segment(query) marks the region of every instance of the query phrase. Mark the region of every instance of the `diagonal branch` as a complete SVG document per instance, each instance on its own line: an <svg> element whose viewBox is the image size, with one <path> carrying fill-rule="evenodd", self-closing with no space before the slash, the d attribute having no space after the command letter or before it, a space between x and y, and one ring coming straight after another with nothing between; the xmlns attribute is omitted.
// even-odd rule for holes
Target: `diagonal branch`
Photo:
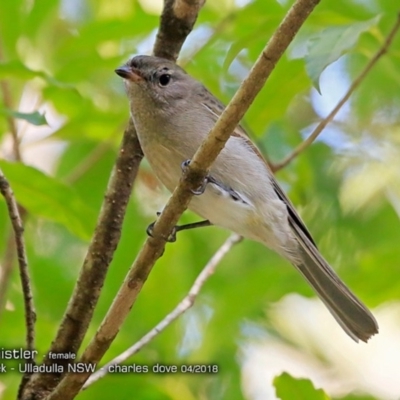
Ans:
<svg viewBox="0 0 400 400"><path fill-rule="evenodd" d="M124 214L129 200L132 188L138 169L139 164L143 156L137 138L125 133L117 161L113 170L93 238L89 247L75 288L56 337L49 351L56 352L77 352L90 321L105 278L106 273L120 238Z"/></svg>
<svg viewBox="0 0 400 400"><path fill-rule="evenodd" d="M327 125L331 122L342 107L345 104L352 94L359 86L366 77L370 71L378 61L388 50L396 34L400 27L400 12L392 29L381 47L368 63L364 69L353 82L343 97L339 101L332 111L321 121L307 139L300 144L296 149L283 160L276 164L272 165L272 170L275 172L285 167L295 158L312 144Z"/></svg>
<svg viewBox="0 0 400 400"><path fill-rule="evenodd" d="M107 350L114 339L131 308L135 302L154 264L164 251L165 242L161 237L166 237L177 223L180 216L187 207L193 194L191 190L199 187L210 166L220 152L233 131L273 70L277 62L311 12L320 0L297 0L289 11L261 54L251 71L194 156L190 165L156 223L153 230L154 238L148 238L127 275L122 286L96 334L84 352L80 361L84 363L96 364ZM53 393L46 397L46 400L68 400L73 398L79 391L91 373L67 374Z"/></svg>
<svg viewBox="0 0 400 400"><path fill-rule="evenodd" d="M130 357L138 352L165 329L180 316L192 307L203 286L211 275L214 273L216 268L224 257L232 248L236 244L243 238L236 234L232 234L222 245L212 257L200 273L193 284L188 293L180 303L161 321L150 331L131 347L108 363L90 377L83 387L84 390L100 379L107 375L111 366L118 365L125 361Z"/></svg>

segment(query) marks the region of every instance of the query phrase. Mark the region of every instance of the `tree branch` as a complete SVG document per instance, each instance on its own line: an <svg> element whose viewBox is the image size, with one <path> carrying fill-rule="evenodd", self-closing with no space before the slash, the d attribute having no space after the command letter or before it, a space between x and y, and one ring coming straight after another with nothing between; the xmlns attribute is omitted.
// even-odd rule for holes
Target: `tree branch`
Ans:
<svg viewBox="0 0 400 400"><path fill-rule="evenodd" d="M7 295L7 291L9 286L9 282L11 278L13 267L15 252L15 242L14 235L11 228L8 234L6 242L6 247L2 261L0 264L1 269L0 270L0 326L1 324L1 319L6 303Z"/></svg>
<svg viewBox="0 0 400 400"><path fill-rule="evenodd" d="M263 51L249 74L194 156L190 165L156 223L153 230L154 238L148 238L137 257L107 314L98 330L81 357L80 362L92 364L97 364L114 339L143 286L154 264L164 251L165 242L162 238L167 237L177 223L180 216L186 208L193 194L191 190L200 186L208 169L217 156L272 71L279 59L319 0L298 0L291 8ZM46 397L46 400L68 400L73 398L79 391L90 373L67 374L53 393Z"/></svg>
<svg viewBox="0 0 400 400"><path fill-rule="evenodd" d="M205 1L206 0L165 0L163 12L160 19L160 28L158 32L154 49L154 55L171 60L176 61L182 46L187 37L192 30L197 18L199 12Z"/></svg>
<svg viewBox="0 0 400 400"><path fill-rule="evenodd" d="M321 121L307 139L302 142L296 149L282 161L271 166L273 171L275 172L285 167L295 158L312 144L327 125L331 122L342 107L366 77L370 71L378 61L388 50L396 34L400 27L400 14L398 14L395 24L389 33L386 39L381 47L368 63L364 69L353 82L343 97L339 101L332 111Z"/></svg>
<svg viewBox="0 0 400 400"><path fill-rule="evenodd" d="M11 274L14 258L16 254L17 256L22 289L25 312L26 338L26 348L31 351L31 357L23 361L27 364L34 364L35 360L33 356L35 348L35 330L36 314L34 304L30 278L23 234L24 230L23 223L24 210L18 206L13 192L8 182L0 168L0 191L5 199L12 227L8 239L8 247L5 254L5 262L3 266L3 273L0 280L0 285L2 290L0 308L6 300L6 291ZM31 373L27 372L24 374L19 387L19 394L31 378Z"/></svg>
<svg viewBox="0 0 400 400"><path fill-rule="evenodd" d="M28 265L23 234L24 230L17 203L9 183L0 168L0 191L6 202L8 212L15 236L15 242L18 258L19 269L23 294L25 310L25 316L27 332L26 335L26 341L27 349L31 351L35 350L35 327L36 315L33 301L33 297L28 270ZM30 362L35 360L26 360Z"/></svg>
<svg viewBox="0 0 400 400"><path fill-rule="evenodd" d="M192 307L203 286L208 279L214 273L216 268L224 257L232 248L236 244L243 239L238 234L232 234L221 246L212 257L200 273L193 284L188 293L180 303L175 308L172 312L171 312L150 331L131 347L108 363L90 377L83 387L85 389L108 374L109 367L115 365L119 365L130 357L138 352L165 329L180 316Z"/></svg>
<svg viewBox="0 0 400 400"><path fill-rule="evenodd" d="M64 352L68 351L77 352L89 323L110 263L120 238L124 214L128 203L139 164L143 157L136 138L128 134L128 127L123 138L121 149L111 176L95 232L91 243L88 249L78 281L55 340L51 348L51 352Z"/></svg>

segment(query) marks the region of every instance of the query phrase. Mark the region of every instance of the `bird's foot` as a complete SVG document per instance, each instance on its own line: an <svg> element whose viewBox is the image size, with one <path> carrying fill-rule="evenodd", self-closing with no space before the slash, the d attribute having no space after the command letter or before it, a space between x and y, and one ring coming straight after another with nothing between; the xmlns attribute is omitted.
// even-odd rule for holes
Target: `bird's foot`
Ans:
<svg viewBox="0 0 400 400"><path fill-rule="evenodd" d="M164 239L168 242L172 243L176 241L176 235L178 231L193 229L201 227L210 226L213 224L211 222L207 220L197 222L188 224L180 225L175 226L170 234ZM147 227L146 232L150 237L154 237L153 234L153 229L155 224L155 220ZM157 216L158 216L162 213L158 212L157 212Z"/></svg>
<svg viewBox="0 0 400 400"><path fill-rule="evenodd" d="M191 192L195 195L202 195L205 191L206 187L208 183L213 181L213 180L210 175L206 175L201 185L196 189L192 189ZM185 172L189 165L191 161L190 159L189 159L182 162L181 167L182 171Z"/></svg>

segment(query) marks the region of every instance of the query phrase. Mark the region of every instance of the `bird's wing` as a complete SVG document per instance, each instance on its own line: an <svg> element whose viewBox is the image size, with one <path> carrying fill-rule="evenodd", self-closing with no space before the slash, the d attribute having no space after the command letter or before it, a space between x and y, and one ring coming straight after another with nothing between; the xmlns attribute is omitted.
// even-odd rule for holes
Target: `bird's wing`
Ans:
<svg viewBox="0 0 400 400"><path fill-rule="evenodd" d="M251 149L258 158L262 160L270 174L270 178L275 192L280 200L286 205L289 215L289 221L291 225L298 227L311 242L315 247L317 247L312 237L305 224L297 212L295 208L276 180L268 164L260 151L256 146L251 140L242 126L238 125L235 129L231 136L239 138L245 142L247 146ZM218 103L218 107L217 109L213 107L208 104L203 103L204 107L212 114L215 121L218 119L224 107L223 107L222 103Z"/></svg>

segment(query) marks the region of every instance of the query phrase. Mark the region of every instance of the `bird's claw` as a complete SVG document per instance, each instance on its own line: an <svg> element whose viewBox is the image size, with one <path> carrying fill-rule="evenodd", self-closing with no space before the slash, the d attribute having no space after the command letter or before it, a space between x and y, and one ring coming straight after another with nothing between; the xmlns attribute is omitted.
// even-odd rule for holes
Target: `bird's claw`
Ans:
<svg viewBox="0 0 400 400"><path fill-rule="evenodd" d="M174 227L171 233L166 237L163 236L163 239L168 242L172 243L176 241L176 235L177 231L176 227ZM147 235L153 238L154 238L153 231L154 226L156 221L155 221L148 225L148 226L146 229L146 231ZM161 213L157 213L158 215Z"/></svg>
<svg viewBox="0 0 400 400"><path fill-rule="evenodd" d="M202 195L205 191L207 185L210 181L211 179L209 175L206 175L201 185L196 189L192 189L191 192L195 195ZM190 159L189 159L182 162L181 167L182 171L185 172L189 165L191 161Z"/></svg>
<svg viewBox="0 0 400 400"><path fill-rule="evenodd" d="M187 172L186 171L191 161L192 160L188 159L184 161L181 164L181 168L183 172Z"/></svg>

